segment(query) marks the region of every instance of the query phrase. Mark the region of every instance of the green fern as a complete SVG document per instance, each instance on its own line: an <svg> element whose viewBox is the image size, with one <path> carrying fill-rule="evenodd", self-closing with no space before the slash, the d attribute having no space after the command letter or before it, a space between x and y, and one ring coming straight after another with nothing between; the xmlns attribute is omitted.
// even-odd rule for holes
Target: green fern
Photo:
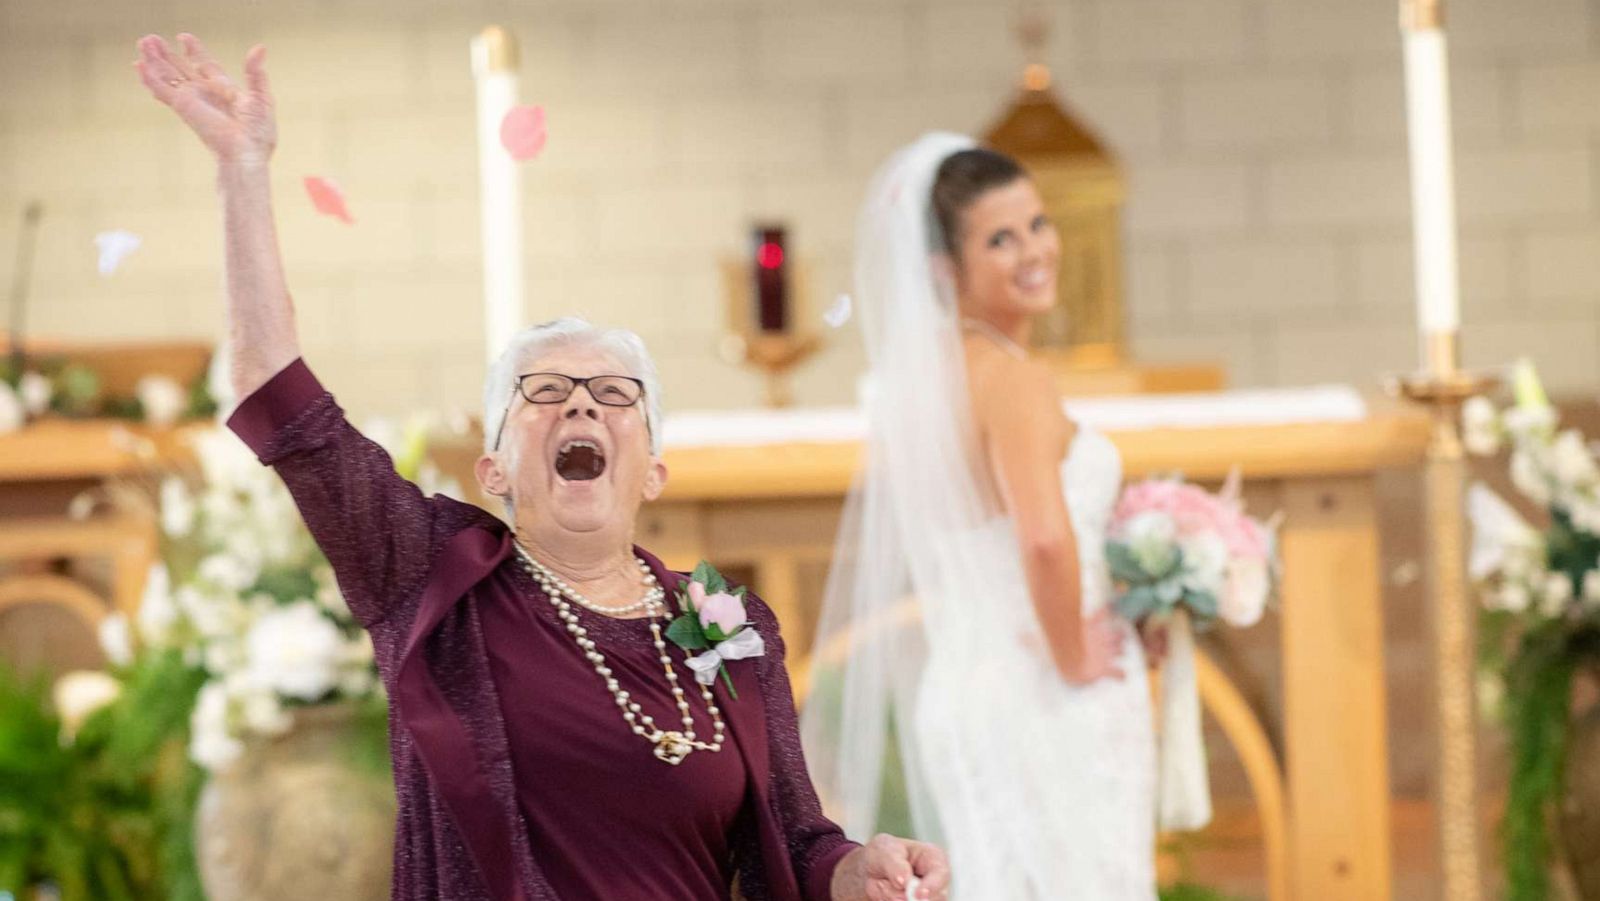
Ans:
<svg viewBox="0 0 1600 901"><path fill-rule="evenodd" d="M126 673L124 692L118 700L89 717L69 744L61 741L61 723L50 708L43 680L20 680L0 663L0 891L27 898L33 885L52 884L63 901L127 901L166 897L203 901L203 894L172 891L182 884L195 884L190 826L200 774L185 757L188 714L203 675L184 665L175 654L148 657Z"/></svg>
<svg viewBox="0 0 1600 901"><path fill-rule="evenodd" d="M1506 668L1507 721L1512 759L1506 810L1501 825L1507 882L1506 901L1543 901L1551 895L1549 870L1554 844L1550 829L1552 810L1560 794L1569 738L1569 703L1573 677L1581 666L1600 660L1600 629L1587 628L1572 632L1560 622L1548 622L1522 636Z"/></svg>

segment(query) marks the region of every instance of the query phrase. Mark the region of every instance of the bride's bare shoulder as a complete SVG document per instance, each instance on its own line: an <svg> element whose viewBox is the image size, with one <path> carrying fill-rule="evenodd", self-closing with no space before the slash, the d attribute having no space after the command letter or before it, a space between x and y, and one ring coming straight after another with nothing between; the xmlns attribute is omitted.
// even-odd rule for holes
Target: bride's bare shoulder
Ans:
<svg viewBox="0 0 1600 901"><path fill-rule="evenodd" d="M1059 390L1054 372L1047 364L1028 358L1019 358L985 340L969 338L965 343L969 386L980 420L1006 422L1024 419L1064 430L1068 439L1074 428L1062 411Z"/></svg>

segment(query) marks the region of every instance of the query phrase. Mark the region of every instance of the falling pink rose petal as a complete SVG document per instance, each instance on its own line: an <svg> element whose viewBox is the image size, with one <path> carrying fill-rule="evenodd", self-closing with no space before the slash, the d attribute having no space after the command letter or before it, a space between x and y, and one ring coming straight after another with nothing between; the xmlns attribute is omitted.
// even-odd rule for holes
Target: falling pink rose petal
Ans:
<svg viewBox="0 0 1600 901"><path fill-rule="evenodd" d="M515 106L507 112L501 123L500 136L502 144L516 161L523 162L535 158L543 149L547 138L544 109L539 106Z"/></svg>
<svg viewBox="0 0 1600 901"><path fill-rule="evenodd" d="M348 224L353 224L354 220L348 211L343 193L331 179L314 176L304 177L304 184L316 210L320 213L339 219Z"/></svg>

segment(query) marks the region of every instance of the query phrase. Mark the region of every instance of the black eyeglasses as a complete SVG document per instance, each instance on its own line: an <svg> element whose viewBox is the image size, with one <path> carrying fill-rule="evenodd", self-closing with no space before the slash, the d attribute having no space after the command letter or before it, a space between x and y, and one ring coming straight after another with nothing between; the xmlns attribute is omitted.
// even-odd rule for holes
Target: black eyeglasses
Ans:
<svg viewBox="0 0 1600 901"><path fill-rule="evenodd" d="M584 387L595 401L603 405L618 407L634 406L644 394L643 380L627 376L609 375L579 378L551 372L535 372L518 376L515 383L515 391L502 415L493 448L498 450L510 409L518 392L531 404L563 404L579 386Z"/></svg>

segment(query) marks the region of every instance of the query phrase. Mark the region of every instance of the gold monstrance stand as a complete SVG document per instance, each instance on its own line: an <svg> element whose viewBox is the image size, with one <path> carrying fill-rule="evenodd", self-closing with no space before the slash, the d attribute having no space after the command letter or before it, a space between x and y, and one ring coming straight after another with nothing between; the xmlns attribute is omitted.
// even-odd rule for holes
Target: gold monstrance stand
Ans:
<svg viewBox="0 0 1600 901"><path fill-rule="evenodd" d="M1458 422L1464 401L1491 388L1493 378L1461 369L1452 155L1450 141L1448 81L1441 0L1400 0L1400 21L1404 42L1417 293L1423 370L1392 381L1392 390L1427 408L1433 423L1424 472L1428 557L1426 570L1429 589L1437 745L1433 792L1441 874L1441 895L1445 901L1477 901L1480 897L1480 860L1478 851L1475 746L1475 604L1466 575L1465 491L1466 463Z"/></svg>
<svg viewBox="0 0 1600 901"><path fill-rule="evenodd" d="M1060 234L1061 256L1057 305L1036 320L1034 341L1046 355L1059 357L1066 367L1077 370L1116 367L1126 360L1125 350L1120 215L1127 192L1126 180L1118 161L1091 128L1072 115L1051 90L1051 73L1042 61L1049 30L1047 19L1039 9L1024 10L1016 32L1028 58L1020 89L1008 110L986 133L983 142L1018 159L1027 167Z"/></svg>
<svg viewBox="0 0 1600 901"><path fill-rule="evenodd" d="M1064 395L1095 395L1220 389L1225 379L1222 368L1211 363L1147 363L1134 360L1127 347L1121 218L1128 188L1127 175L1113 151L1052 87L1052 74L1044 62L1049 26L1041 5L1031 3L1022 13L1017 31L1027 62L1013 96L983 137L984 143L1017 159L1030 173L1060 238L1056 304L1035 319L1032 338L1036 357L1050 366Z"/></svg>

